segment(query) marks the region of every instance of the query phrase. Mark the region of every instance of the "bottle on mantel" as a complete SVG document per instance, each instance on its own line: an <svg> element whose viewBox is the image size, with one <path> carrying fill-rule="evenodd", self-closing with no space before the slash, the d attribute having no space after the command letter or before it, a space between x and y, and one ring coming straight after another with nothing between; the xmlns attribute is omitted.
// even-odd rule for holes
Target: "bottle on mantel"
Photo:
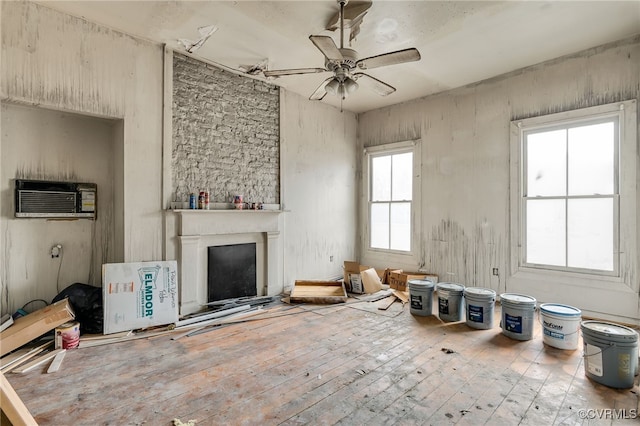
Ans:
<svg viewBox="0 0 640 426"><path fill-rule="evenodd" d="M210 206L210 193L207 189L204 194L204 208L207 210L209 210Z"/></svg>
<svg viewBox="0 0 640 426"><path fill-rule="evenodd" d="M204 209L205 197L205 193L204 191L200 191L199 193L198 200L198 209Z"/></svg>

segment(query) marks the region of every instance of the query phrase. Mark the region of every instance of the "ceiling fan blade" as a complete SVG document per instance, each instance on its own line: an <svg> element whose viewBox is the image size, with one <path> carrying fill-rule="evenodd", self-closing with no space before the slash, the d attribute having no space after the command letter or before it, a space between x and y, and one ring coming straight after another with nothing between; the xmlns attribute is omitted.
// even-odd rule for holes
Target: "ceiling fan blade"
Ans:
<svg viewBox="0 0 640 426"><path fill-rule="evenodd" d="M325 97L327 93L325 89L326 84L334 78L333 76L328 78L324 81L321 84L314 92L309 98L309 100L321 100Z"/></svg>
<svg viewBox="0 0 640 426"><path fill-rule="evenodd" d="M276 77L290 75L307 74L314 73L327 72L328 70L321 68L300 68L298 69L292 69L270 70L264 70L263 73L265 77Z"/></svg>
<svg viewBox="0 0 640 426"><path fill-rule="evenodd" d="M335 62L339 62L343 60L343 56L340 51L331 37L327 36L312 35L308 37L312 42L323 54L328 61Z"/></svg>
<svg viewBox="0 0 640 426"><path fill-rule="evenodd" d="M388 84L381 81L369 75L364 73L359 72L353 74L353 78L358 81L358 83L362 84L367 87L374 91L381 96L386 96L396 91L396 89Z"/></svg>
<svg viewBox="0 0 640 426"><path fill-rule="evenodd" d="M419 51L415 48L406 49L361 59L355 63L361 69L369 69L408 62L417 61L421 59Z"/></svg>

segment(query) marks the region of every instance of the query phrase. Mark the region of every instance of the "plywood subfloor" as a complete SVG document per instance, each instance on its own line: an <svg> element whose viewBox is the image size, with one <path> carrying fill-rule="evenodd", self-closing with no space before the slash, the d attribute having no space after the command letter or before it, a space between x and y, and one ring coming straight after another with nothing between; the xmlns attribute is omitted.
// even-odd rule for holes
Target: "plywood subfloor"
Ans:
<svg viewBox="0 0 640 426"><path fill-rule="evenodd" d="M631 420L583 420L580 409L638 410L638 396L634 390L614 390L586 379L581 350L564 351L543 345L539 323L532 340L519 342L500 334L498 311L494 329L474 330L462 323L443 323L436 317L413 317L407 305L393 317L347 305L303 306L280 313L286 316L234 325L173 341L168 335L147 339L69 351L59 372L45 375L46 367L23 375L8 374L8 379L40 425L171 425L174 418L197 421L196 425L274 425L278 424L411 425L446 424L479 425L623 424Z"/></svg>

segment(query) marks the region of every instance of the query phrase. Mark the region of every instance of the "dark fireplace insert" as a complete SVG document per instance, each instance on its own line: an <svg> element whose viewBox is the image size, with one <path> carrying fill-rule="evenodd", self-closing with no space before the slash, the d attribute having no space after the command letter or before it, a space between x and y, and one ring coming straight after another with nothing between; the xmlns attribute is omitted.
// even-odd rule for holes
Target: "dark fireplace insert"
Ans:
<svg viewBox="0 0 640 426"><path fill-rule="evenodd" d="M208 303L227 299L253 296L257 296L256 269L256 243L247 243L245 244L238 244L214 246L208 247L208 264L207 275Z"/></svg>

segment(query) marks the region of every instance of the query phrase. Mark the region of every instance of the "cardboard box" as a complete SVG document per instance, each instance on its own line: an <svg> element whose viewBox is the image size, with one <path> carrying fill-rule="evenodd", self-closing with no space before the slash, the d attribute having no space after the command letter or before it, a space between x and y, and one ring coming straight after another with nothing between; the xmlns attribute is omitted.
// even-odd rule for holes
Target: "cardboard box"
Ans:
<svg viewBox="0 0 640 426"><path fill-rule="evenodd" d="M389 273L389 282L390 288L402 291L408 291L408 281L414 279L422 279L426 278L427 274L422 273L418 272L393 272L393 271Z"/></svg>
<svg viewBox="0 0 640 426"><path fill-rule="evenodd" d="M25 316L17 318L12 325L0 333L0 357L4 355L40 336L52 330L56 327L75 318L74 313L66 298L62 300L45 307Z"/></svg>
<svg viewBox="0 0 640 426"><path fill-rule="evenodd" d="M343 278L346 290L351 292L351 283L350 278L351 274L360 274L360 266L358 262L350 261L344 261L344 265L343 270L344 277Z"/></svg>
<svg viewBox="0 0 640 426"><path fill-rule="evenodd" d="M112 333L175 323L178 321L178 302L177 261L157 261L149 262L104 264L102 270L103 288L104 324L104 334Z"/></svg>
<svg viewBox="0 0 640 426"><path fill-rule="evenodd" d="M380 277L380 272L373 268L369 268L369 269L361 271L360 275L361 279L363 292L367 294L372 294L382 290L382 283Z"/></svg>
<svg viewBox="0 0 640 426"><path fill-rule="evenodd" d="M361 265L357 262L353 261L344 261L344 265L343 269L344 273L344 281L347 291L354 293L362 294L357 292L357 287L355 292L351 284L351 275L354 274L356 275L361 273L363 271L371 268L368 266ZM375 269L382 283L386 283L387 269Z"/></svg>
<svg viewBox="0 0 640 426"><path fill-rule="evenodd" d="M381 279L382 283L390 285L390 273L394 272L395 273L402 273L402 269L400 269L386 268L384 271L384 275Z"/></svg>
<svg viewBox="0 0 640 426"><path fill-rule="evenodd" d="M364 289L360 273L354 274L356 273L352 273L351 275L350 273L350 288L351 288L350 292L356 294L362 294L364 293Z"/></svg>

